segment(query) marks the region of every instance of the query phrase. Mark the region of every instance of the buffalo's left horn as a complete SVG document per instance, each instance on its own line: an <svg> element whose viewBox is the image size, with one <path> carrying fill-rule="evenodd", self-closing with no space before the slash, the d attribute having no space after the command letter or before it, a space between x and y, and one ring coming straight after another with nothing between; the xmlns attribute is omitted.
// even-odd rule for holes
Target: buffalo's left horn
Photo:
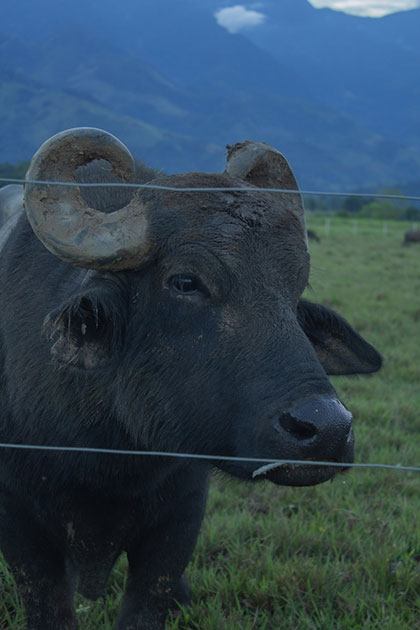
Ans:
<svg viewBox="0 0 420 630"><path fill-rule="evenodd" d="M135 195L125 207L108 214L89 207L83 199L79 186L62 186L30 183L35 180L50 181L60 181L74 183L77 169L95 159L107 160L112 166L115 174L124 182L131 182L134 172L134 161L128 149L114 136L101 130L92 128L76 128L59 133L46 141L34 155L26 176L24 203L28 218L35 233L48 250L61 259L74 265L96 269L120 270L138 267L150 252L151 246L148 234L148 225L145 207Z"/></svg>
<svg viewBox="0 0 420 630"><path fill-rule="evenodd" d="M232 177L244 180L257 187L293 190L299 191L296 179L287 160L280 152L269 145L261 142L245 141L227 147L227 160L225 172ZM304 207L302 198L299 192L295 194L287 193L273 193L277 201L281 202L282 206L289 209L300 221L304 228Z"/></svg>

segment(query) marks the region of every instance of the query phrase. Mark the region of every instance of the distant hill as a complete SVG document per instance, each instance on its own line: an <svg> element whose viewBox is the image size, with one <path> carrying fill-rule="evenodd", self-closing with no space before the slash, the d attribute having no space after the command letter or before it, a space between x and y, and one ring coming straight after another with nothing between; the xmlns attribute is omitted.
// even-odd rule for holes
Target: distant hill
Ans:
<svg viewBox="0 0 420 630"><path fill-rule="evenodd" d="M420 95L420 9L393 14L380 19L369 19L356 17L328 9L314 10L306 0L283 0L279 2L271 0L264 3L264 9L267 19L261 27L248 31L248 38L283 63L289 59L298 75L304 76L306 93L314 100L340 110L377 133L383 134L418 151L418 139L420 135L420 110L418 106Z"/></svg>
<svg viewBox="0 0 420 630"><path fill-rule="evenodd" d="M304 187L337 188L377 187L396 182L415 181L420 170L420 146L419 81L415 75L420 47L414 24L420 19L420 11L412 11L379 20L365 20L330 11L317 11L305 0L266 0L263 6L268 18L264 26L233 36L217 25L212 13L226 2L213 0L122 0L72 0L2 0L0 30L0 163L27 160L46 137L64 128L80 125L100 126L122 137L137 157L165 170L219 170L223 168L225 144L248 138L268 141L288 155Z"/></svg>

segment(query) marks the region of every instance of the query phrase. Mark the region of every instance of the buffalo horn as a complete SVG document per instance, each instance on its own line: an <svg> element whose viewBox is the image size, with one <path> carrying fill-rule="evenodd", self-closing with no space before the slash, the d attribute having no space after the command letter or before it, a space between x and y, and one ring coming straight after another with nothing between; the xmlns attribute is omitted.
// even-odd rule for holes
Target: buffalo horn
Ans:
<svg viewBox="0 0 420 630"><path fill-rule="evenodd" d="M298 185L294 175L285 157L278 151L269 145L261 142L244 141L227 147L227 156L226 173L232 177L242 179L255 186L263 188L277 188L298 191ZM303 201L300 193L293 194L289 193L273 193L277 202L297 216L304 227L304 210Z"/></svg>
<svg viewBox="0 0 420 630"><path fill-rule="evenodd" d="M137 267L149 253L148 225L145 207L135 195L126 206L108 214L89 207L84 199L78 186L62 186L31 183L33 180L75 182L77 169L95 159L107 160L112 166L115 174L122 182L131 182L134 172L134 161L128 149L113 135L96 128L75 128L60 133L47 140L34 155L26 175L24 205L30 223L35 233L47 249L62 260L77 266L105 270L119 270Z"/></svg>

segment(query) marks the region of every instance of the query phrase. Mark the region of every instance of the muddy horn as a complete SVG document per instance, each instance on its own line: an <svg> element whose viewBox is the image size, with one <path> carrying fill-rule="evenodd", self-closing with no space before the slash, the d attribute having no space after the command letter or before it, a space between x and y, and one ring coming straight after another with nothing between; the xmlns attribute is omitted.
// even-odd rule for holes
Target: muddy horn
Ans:
<svg viewBox="0 0 420 630"><path fill-rule="evenodd" d="M89 207L82 197L79 186L61 186L42 184L30 184L32 180L75 182L77 169L95 159L107 160L112 166L116 176L124 182L131 182L134 172L134 160L125 145L112 135L101 130L92 128L76 128L59 133L46 141L34 155L27 173L24 194L24 204L28 218L35 233L48 250L61 259L74 265L96 269L121 270L140 266L139 262L148 255L150 248L146 209L135 194L127 206L109 214Z"/></svg>
<svg viewBox="0 0 420 630"><path fill-rule="evenodd" d="M227 156L226 173L233 177L242 179L255 186L263 188L277 188L291 190L299 190L297 181L285 157L278 151L269 145L261 142L246 141L227 146ZM303 227L305 227L303 201L300 193L293 194L289 193L273 193L274 198L282 207L287 208L298 217Z"/></svg>

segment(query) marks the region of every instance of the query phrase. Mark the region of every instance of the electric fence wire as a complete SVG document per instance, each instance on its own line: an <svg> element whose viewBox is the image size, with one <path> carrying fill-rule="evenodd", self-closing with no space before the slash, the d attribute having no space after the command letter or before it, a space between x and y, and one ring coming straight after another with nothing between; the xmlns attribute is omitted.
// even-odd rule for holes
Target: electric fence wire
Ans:
<svg viewBox="0 0 420 630"><path fill-rule="evenodd" d="M0 449L35 450L51 452L82 453L131 456L161 457L207 461L217 461L251 463L260 464L274 464L288 466L306 466L346 468L354 468L381 469L396 470L404 472L420 472L420 466L411 466L399 464L334 462L330 461L302 460L228 456L178 452L135 450L83 447L11 443L0 443Z"/></svg>
<svg viewBox="0 0 420 630"><path fill-rule="evenodd" d="M27 180L19 178L10 178L0 177L0 182L5 183L71 187L90 188L125 188L155 190L184 193L233 192L252 192L273 193L309 196L341 197L374 198L378 198L392 200L402 200L420 202L420 195L409 195L385 193L371 193L332 191L301 190L271 187L252 187L248 186L240 187L181 187L142 183L116 182L86 182L43 180Z"/></svg>
<svg viewBox="0 0 420 630"><path fill-rule="evenodd" d="M420 466L410 466L399 464L333 462L309 460L275 459L228 456L173 452L80 447L6 443L0 443L0 449L33 450L53 452L82 453L152 457L160 457L208 461L220 461L293 466L314 466L344 468L386 469L397 470L403 472L420 472ZM280 188L242 187L179 187L150 184L119 182L78 182L43 180L30 180L0 177L0 182L6 183L91 188L124 188L158 190L183 193L226 192L254 192L309 195L314 196L378 198L393 200L399 200L420 201L420 196L383 193L362 193L327 191L299 190Z"/></svg>

